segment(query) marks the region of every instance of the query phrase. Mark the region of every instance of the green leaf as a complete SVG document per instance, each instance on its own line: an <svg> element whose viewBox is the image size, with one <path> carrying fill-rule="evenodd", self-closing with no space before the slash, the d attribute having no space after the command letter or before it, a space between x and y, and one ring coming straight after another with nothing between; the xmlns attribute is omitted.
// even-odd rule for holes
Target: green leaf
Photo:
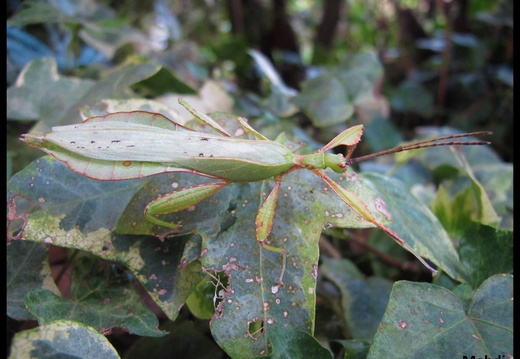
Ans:
<svg viewBox="0 0 520 359"><path fill-rule="evenodd" d="M498 224L499 218L495 211L489 198L482 185L472 176L471 181L468 186L457 192L451 199L444 186L440 186L437 196L431 205L432 209L448 231L456 235L460 235L472 222L476 221L485 224Z"/></svg>
<svg viewBox="0 0 520 359"><path fill-rule="evenodd" d="M128 274L111 266L104 264L95 257L82 256L75 258L71 275L71 299L63 298L47 290L39 289L27 293L24 298L27 309L37 317L40 324L50 323L56 320L69 319L89 325L100 331L105 331L116 326L125 329L134 334L144 336L162 336L166 334L157 329L159 323L155 314L140 301L140 294L136 289L134 283L128 279Z"/></svg>
<svg viewBox="0 0 520 359"><path fill-rule="evenodd" d="M271 342L273 349L273 353L268 357L272 359L325 359L329 358L332 359L332 354L325 348L313 337L309 333L302 331L288 328L286 329L279 329L275 330L271 338Z"/></svg>
<svg viewBox="0 0 520 359"><path fill-rule="evenodd" d="M136 89L145 90L149 96L156 97L166 93L187 94L196 94L197 92L192 86L181 80L177 74L173 71L162 66L161 69L150 77L133 85Z"/></svg>
<svg viewBox="0 0 520 359"><path fill-rule="evenodd" d="M210 324L213 337L230 356L245 358L268 354L269 350L269 342L274 335L274 330L278 328L295 328L311 333L314 326L315 291L318 256L317 242L320 231L320 224L313 222L303 224L298 217L294 221L296 210L288 204L291 200L287 194L287 184L282 190L274 220L273 230L267 241L270 246L285 249L288 254L283 288L278 287L276 283L282 269L282 254L262 249L256 239L255 218L260 205L259 193L268 193L271 185L266 184L262 191L259 183L236 185L240 190L237 198L233 201L234 215L233 222L214 238L209 238L203 245L202 265L206 268L219 269L228 277L228 285L225 290Z"/></svg>
<svg viewBox="0 0 520 359"><path fill-rule="evenodd" d="M468 283L463 283L456 286L455 286L451 289L452 291L462 303L464 308L466 309L468 308L475 293L475 292Z"/></svg>
<svg viewBox="0 0 520 359"><path fill-rule="evenodd" d="M373 173L364 173L360 175L371 182L376 190L385 201L388 214L394 219L388 226L396 232L418 253L431 261L453 278L459 280L464 280L465 276L464 269L461 265L456 251L448 235L438 220L426 206L412 195L406 186L400 181Z"/></svg>
<svg viewBox="0 0 520 359"><path fill-rule="evenodd" d="M23 8L8 19L7 24L9 26L19 26L44 23L79 23L78 19L67 15L52 5L46 3L33 1L29 1L25 3Z"/></svg>
<svg viewBox="0 0 520 359"><path fill-rule="evenodd" d="M28 240L41 241L48 240L57 245L84 250L108 260L117 261L130 269L160 307L173 319L206 272L223 275L228 279L227 283L216 291L211 329L213 337L229 355L248 358L269 353L273 335L279 329L293 328L312 334L315 320L316 284L319 254L318 241L324 227L365 228L375 226L360 216L329 189L319 176L308 170L295 171L283 177L272 231L265 244L287 251L287 262L282 287L276 285L283 266L281 253L264 249L256 240L255 219L261 204L274 185L274 180L230 185L188 210L161 216L165 220L183 225L181 233L171 233L171 229L154 225L144 218L143 210L150 201L174 190L208 182L207 178L184 173L163 174L140 180L111 182L95 181L64 169L46 157L13 178L9 190L10 195L23 195L41 205L42 210L30 216L22 233ZM394 215L393 229L409 242L410 246L437 263L456 277L457 256L450 257L450 245L442 242L445 235L413 197L392 181L380 179L383 197L373 190L378 177L359 176L351 171L341 175L328 170L327 174L341 186L356 194L380 223L386 224ZM411 231L419 235L430 234L439 242L429 245L430 235L417 240L407 233ZM227 121L226 128L231 134L236 132L237 121ZM417 218L423 227L408 229L410 218ZM76 197L76 188L84 188L85 192ZM397 208L385 207L386 200ZM230 117L222 116L219 121Z"/></svg>
<svg viewBox="0 0 520 359"><path fill-rule="evenodd" d="M474 201L471 188L467 188L460 193L451 202L448 192L444 186L440 186L435 199L431 205L433 211L446 230L451 233L458 234L466 228L472 222L471 218L475 210Z"/></svg>
<svg viewBox="0 0 520 359"><path fill-rule="evenodd" d="M424 87L421 83L411 80L407 80L402 82L399 86L393 93L390 99L390 103L393 109L406 113L415 113L429 118L433 113L434 105L433 97L429 90Z"/></svg>
<svg viewBox="0 0 520 359"><path fill-rule="evenodd" d="M460 259L468 274L468 281L473 288L477 288L485 279L494 274L505 273L512 273L513 269L513 232L498 229L477 223L472 223L465 231L460 241L459 248Z"/></svg>
<svg viewBox="0 0 520 359"><path fill-rule="evenodd" d="M324 226L352 227L361 228L374 226L361 218L327 188L319 178L309 171L296 171L284 177L275 215L273 230L268 239L270 246L285 249L287 253L287 267L283 280L284 286L279 288L275 285L282 267L282 254L262 249L256 240L254 221L260 204L258 194L268 195L273 185L273 181L265 181L262 189L258 189L258 183L243 185L234 206L235 222L217 237L210 240L204 248L203 266L207 268L222 268L229 279L229 285L211 323L212 334L230 356L253 357L267 353L274 329L294 328L312 333L315 319L316 283L318 264L318 240ZM327 173L341 184L366 199L369 208L379 217L374 194L367 185L353 173L347 176Z"/></svg>
<svg viewBox="0 0 520 359"><path fill-rule="evenodd" d="M335 260L323 258L323 263L320 269L322 275L329 279L338 287L341 292L341 302L345 320L353 338L367 341L371 341L377 329L386 308L392 285L392 282L379 277L371 277L366 280L360 271L349 261L345 259Z"/></svg>
<svg viewBox="0 0 520 359"><path fill-rule="evenodd" d="M53 126L79 122L79 110L83 107L95 104L102 99L112 96L119 95L131 85L151 76L159 70L160 66L144 63L124 66L109 73L96 82L89 80L73 78L63 78L58 74L56 64L53 59L46 58L30 62L21 73L15 84L8 89L7 98L7 114L8 118L24 120L40 120L32 130L36 132L46 132Z"/></svg>
<svg viewBox="0 0 520 359"><path fill-rule="evenodd" d="M374 53L370 52L362 52L348 58L334 70L303 82L301 92L293 99L294 103L302 109L311 120L315 127L324 127L343 123L352 117L355 110L355 106L373 99L373 89L377 81L382 74L382 67Z"/></svg>
<svg viewBox="0 0 520 359"><path fill-rule="evenodd" d="M369 343L359 340L353 339L351 340L334 340L334 342L341 344L345 353L344 359L365 359L367 356L370 347Z"/></svg>
<svg viewBox="0 0 520 359"><path fill-rule="evenodd" d="M374 87L383 74L383 67L378 58L377 54L373 51L364 51L349 56L340 64L336 70L338 79L341 81L347 96L347 100L356 105L374 100Z"/></svg>
<svg viewBox="0 0 520 359"><path fill-rule="evenodd" d="M481 357L487 356L495 358L500 355L513 356L513 280L511 275L502 274L493 276L486 280L477 291L467 312L462 304L454 294L445 288L430 284L401 281L394 284L387 309L369 352L368 358L384 358L388 357L411 358L434 358L445 357L448 348L450 357L472 356Z"/></svg>
<svg viewBox="0 0 520 359"><path fill-rule="evenodd" d="M475 176L471 167L466 159L463 154L459 152L455 152L457 158L462 165L463 168L471 180L471 187L472 193L475 199L477 209L475 215L472 217L476 220L484 224L493 225L499 223L499 218L494 209L492 205L491 201L486 192L484 188L479 182Z"/></svg>
<svg viewBox="0 0 520 359"><path fill-rule="evenodd" d="M83 324L70 321L56 321L30 330L26 330L18 333L14 336L11 348L10 359L25 358L75 358L96 359L101 358L112 359L116 359L120 358L116 350L105 337L92 328Z"/></svg>
<svg viewBox="0 0 520 359"><path fill-rule="evenodd" d="M16 208L19 214L26 214L28 218L19 227L24 230L20 234L25 240L53 244L57 246L82 250L93 254L110 261L114 261L125 265L145 287L156 302L172 320L176 317L180 308L193 289L201 281L200 264L195 261L200 253L200 237L179 237L161 241L155 237L144 235L131 235L117 234L114 230L127 204L147 180L127 181L97 181L80 175L68 170L64 164L48 156L38 160L11 178L8 184L8 198L23 196L27 202L39 207L37 211L22 208ZM18 229L12 228L13 234ZM139 219L143 217L142 210Z"/></svg>
<svg viewBox="0 0 520 359"><path fill-rule="evenodd" d="M216 305L222 299L222 291L227 287L227 279L224 281L225 275L220 273L212 274L213 278L209 278L205 277L194 290L187 299L186 303L191 313L200 319L210 319L214 314Z"/></svg>
<svg viewBox="0 0 520 359"><path fill-rule="evenodd" d="M354 109L353 105L345 100L347 95L340 81L336 77L335 73L323 75L306 81L302 84L302 91L292 101L301 108L308 117L312 120L314 125L318 127L324 127L342 123L349 119L354 114Z"/></svg>
<svg viewBox="0 0 520 359"><path fill-rule="evenodd" d="M499 274L491 277L482 283L475 295L467 314L472 318L475 328L478 332L480 337L480 343L495 357L497 352L511 357L513 353L513 276L508 274Z"/></svg>
<svg viewBox="0 0 520 359"><path fill-rule="evenodd" d="M57 65L54 59L50 58L44 58L30 62L22 71L16 81L7 91L7 116L9 119L22 120L35 120L48 118L55 121L63 115L71 105L81 100L95 84L93 80L63 77L58 74ZM79 119L78 113L74 113L73 119Z"/></svg>
<svg viewBox="0 0 520 359"><path fill-rule="evenodd" d="M26 293L37 288L46 289L56 294L60 293L51 275L48 259L47 245L41 243L29 242L18 240L13 240L8 243L7 248L7 315L20 320L34 319L34 316L28 312L23 300Z"/></svg>
<svg viewBox="0 0 520 359"><path fill-rule="evenodd" d="M127 181L96 181L72 172L61 162L57 161L49 155L35 161L23 170L12 177L8 184L8 192L11 197L21 194L39 208L31 219L38 217L42 219L46 216L51 216L58 220L61 229L67 231L77 229L89 233L102 228L108 229L116 223L124 208L112 205L115 198L124 205L143 184L147 180ZM53 243L52 237L45 243Z"/></svg>
<svg viewBox="0 0 520 359"><path fill-rule="evenodd" d="M511 163L502 163L496 162L483 165L473 166L475 177L486 191L494 209L501 220L499 226L502 229L507 229L512 230L514 221L513 214L514 203L513 166Z"/></svg>

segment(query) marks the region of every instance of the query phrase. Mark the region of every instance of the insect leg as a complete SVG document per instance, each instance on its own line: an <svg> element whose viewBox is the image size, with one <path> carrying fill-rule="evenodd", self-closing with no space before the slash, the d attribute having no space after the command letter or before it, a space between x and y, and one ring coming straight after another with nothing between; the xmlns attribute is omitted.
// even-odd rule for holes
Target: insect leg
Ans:
<svg viewBox="0 0 520 359"><path fill-rule="evenodd" d="M243 117L238 117L237 119L240 124L245 131L252 134L259 139L268 141L269 139L265 137L265 136L261 134L253 128L247 123L246 119L242 118Z"/></svg>
<svg viewBox="0 0 520 359"><path fill-rule="evenodd" d="M184 188L180 190L169 193L160 197L149 203L145 209L144 214L146 219L155 224L176 229L180 229L180 225L173 224L160 219L155 216L165 214L181 211L194 205L209 197L227 185L229 182L217 182L215 183L211 183L192 186Z"/></svg>
<svg viewBox="0 0 520 359"><path fill-rule="evenodd" d="M273 226L275 210L281 187L281 177L277 176L275 179L275 185L271 192L266 199L260 208L255 221L257 240L262 247L263 248L274 252L281 253L283 257L282 260L283 261L281 273L277 283L278 287L284 284L282 281L286 266L286 260L287 254L285 249L267 245L265 241L271 231Z"/></svg>
<svg viewBox="0 0 520 359"><path fill-rule="evenodd" d="M323 179L332 190L351 208L365 219L373 224L385 232L403 247L413 254L434 276L438 271L433 268L416 252L394 231L390 228L377 221L369 210L366 205L355 193L343 188L324 173L318 170L313 170L313 172Z"/></svg>
<svg viewBox="0 0 520 359"><path fill-rule="evenodd" d="M179 103L186 108L189 112L193 114L197 120L201 123L207 124L208 125L223 135L227 137L233 137L228 132L210 117L206 114L202 113L195 109L185 101L183 99L179 99Z"/></svg>

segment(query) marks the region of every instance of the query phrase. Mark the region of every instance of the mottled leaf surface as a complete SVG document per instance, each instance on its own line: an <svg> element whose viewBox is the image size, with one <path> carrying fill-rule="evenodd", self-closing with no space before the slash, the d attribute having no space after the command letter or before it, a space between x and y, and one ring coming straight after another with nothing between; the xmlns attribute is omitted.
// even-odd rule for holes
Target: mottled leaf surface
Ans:
<svg viewBox="0 0 520 359"><path fill-rule="evenodd" d="M11 347L10 359L25 358L75 358L96 359L101 358L112 359L116 359L120 358L116 350L104 336L92 328L83 324L65 320L53 322L30 330L23 331L15 335Z"/></svg>
<svg viewBox="0 0 520 359"><path fill-rule="evenodd" d="M260 194L266 195L272 186L269 182L229 186L193 209L172 215L171 221L182 221L185 231L196 230L197 234L169 237L167 230L147 222L142 214L145 205L159 194L171 189L208 181L196 176L184 174L163 175L136 181L96 181L70 171L61 163L49 157L44 157L13 177L9 184L9 196L22 195L40 208L26 220L22 235L27 240L51 243L60 246L84 250L105 259L122 263L132 271L162 309L173 319L191 291L201 280L200 263L208 270L221 271L229 276L228 288L212 322L213 334L228 352L249 351L251 357L269 349L270 328L287 327L297 328L312 333L314 320L315 290L318 260L318 239L324 224L343 226L366 227L370 224L353 215L351 210L327 189L318 177L308 171L299 171L285 177L269 245L286 249L288 255L287 268L284 278L284 286L276 290L275 283L280 274L282 263L280 254L262 249L256 240L254 220L260 204ZM334 175L338 180L351 185L351 189L368 198L372 191L361 181L353 180L357 177ZM255 338L250 331L256 321L265 327L261 338ZM129 233L113 231L120 221ZM164 237L163 243L151 234ZM202 253L200 262L192 262Z"/></svg>
<svg viewBox="0 0 520 359"><path fill-rule="evenodd" d="M273 349L273 339L278 330L293 329L313 334L315 319L316 285L319 257L318 240L325 227L365 228L374 226L351 209L313 172L305 170L295 171L283 177L271 234L267 237L266 244L287 251L287 261L282 286L276 285L283 268L282 254L262 248L255 238L255 218L262 203L273 188L274 180L229 185L212 196L186 210L160 217L165 220L182 225L181 231L155 225L144 218L143 211L148 203L159 196L183 188L212 181L207 178L185 173L168 173L133 181L96 181L73 172L52 158L44 157L13 177L9 184L9 196L23 196L40 208L27 218L21 235L28 240L52 243L59 246L79 249L125 265L143 285L155 301L171 319L175 319L180 308L206 275L216 288L212 298L203 293L191 300L211 301L214 311L210 324L213 337L230 356L246 358L268 355ZM350 170L344 174L325 172L339 184L359 197L378 221L391 227L418 253L429 259L454 278L463 278L463 272L456 253L449 238L431 212L398 181L374 174L360 176ZM349 292L361 296L377 292L383 283L362 281ZM359 337L370 338L374 328L362 328L351 303L351 322ZM232 115L221 115L213 117L232 134L240 135L237 121L230 121ZM203 310L201 315L208 317L207 305L197 304ZM223 283L215 282L216 275L226 279Z"/></svg>
<svg viewBox="0 0 520 359"><path fill-rule="evenodd" d="M466 278L463 267L461 265L456 251L450 238L438 220L428 208L412 195L406 186L400 181L373 173L363 173L362 177L367 178L385 201L389 213L394 220L388 225L396 232L418 253L425 258L431 261L454 279L463 280Z"/></svg>
<svg viewBox="0 0 520 359"><path fill-rule="evenodd" d="M489 277L477 290L468 309L459 300L453 293L445 288L430 284L401 281L394 284L387 309L375 337L367 358L383 358L387 357L416 358L463 357L463 355L481 357L513 356L513 277L507 273Z"/></svg>
<svg viewBox="0 0 520 359"><path fill-rule="evenodd" d="M173 319L189 294L202 277L198 263L193 261L200 252L200 237L193 239L186 245L187 237L175 237L161 241L151 235L133 235L117 234L114 230L126 205L147 180L129 181L98 181L84 177L71 171L63 164L50 157L45 157L36 161L24 170L13 176L8 185L8 197L23 194L27 202L39 208L25 221L21 236L26 240L52 244L63 247L83 250L104 259L121 263L131 270L139 281L145 286L159 306ZM18 228L12 228L12 235L22 228ZM17 209L23 214L24 206Z"/></svg>
<svg viewBox="0 0 520 359"><path fill-rule="evenodd" d="M64 318L89 325L102 332L108 332L114 327L123 328L136 335L158 337L166 334L157 328L159 323L156 315L141 302L140 293L136 290L135 285L127 273L112 265L108 265L96 257L85 255L75 259L70 278L70 298L66 298L44 289L36 289L27 293L24 298L27 309L37 317L39 324L45 324Z"/></svg>

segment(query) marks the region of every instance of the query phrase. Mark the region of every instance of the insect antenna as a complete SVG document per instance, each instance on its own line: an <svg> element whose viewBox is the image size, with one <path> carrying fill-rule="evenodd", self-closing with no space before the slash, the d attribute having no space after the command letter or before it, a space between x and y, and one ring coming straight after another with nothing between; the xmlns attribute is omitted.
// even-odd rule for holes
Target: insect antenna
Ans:
<svg viewBox="0 0 520 359"><path fill-rule="evenodd" d="M373 158L384 155L416 149L426 148L440 146L459 146L482 145L488 145L492 143L488 141L453 141L453 139L464 137L482 135L490 135L493 133L489 131L481 131L479 132L475 132L452 135L429 139L420 141L405 145L403 145L366 155L353 158L347 158L345 164L347 166ZM445 142L438 142L443 141Z"/></svg>

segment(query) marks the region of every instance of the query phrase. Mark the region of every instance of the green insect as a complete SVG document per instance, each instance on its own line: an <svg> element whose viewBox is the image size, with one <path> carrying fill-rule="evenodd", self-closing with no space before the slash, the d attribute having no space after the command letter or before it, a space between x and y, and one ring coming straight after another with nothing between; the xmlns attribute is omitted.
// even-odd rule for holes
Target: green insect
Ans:
<svg viewBox="0 0 520 359"><path fill-rule="evenodd" d="M188 187L163 195L149 203L144 212L145 217L153 223L178 230L181 226L162 220L158 216L186 209L211 196L224 187L232 183L260 181L275 178L274 187L261 206L255 220L257 240L263 248L283 254L283 263L278 285L282 285L286 262L286 250L266 244L266 240L272 230L277 201L283 176L293 171L305 169L311 171L321 178L350 208L369 222L381 229L418 258L433 273L437 272L396 233L376 219L361 199L355 194L332 180L323 170L329 168L338 173L345 172L349 165L380 155L427 147L453 145L487 145L488 141L462 141L437 142L467 136L490 134L490 132L474 132L431 139L356 158L349 158L362 136L363 126L359 125L346 129L319 150L307 155L298 155L279 142L268 139L249 126L245 119L239 117L238 121L244 130L258 139L234 139L229 133L208 116L197 111L185 102L179 100L199 121L214 128L220 134L210 134L189 129L159 114L141 111L120 112L89 118L80 124L55 127L45 134L31 133L22 136L23 141L48 153L67 164L72 170L92 178L104 180L134 179L169 172L187 172L220 180L216 182ZM329 150L341 145L348 146L347 155L329 153Z"/></svg>

